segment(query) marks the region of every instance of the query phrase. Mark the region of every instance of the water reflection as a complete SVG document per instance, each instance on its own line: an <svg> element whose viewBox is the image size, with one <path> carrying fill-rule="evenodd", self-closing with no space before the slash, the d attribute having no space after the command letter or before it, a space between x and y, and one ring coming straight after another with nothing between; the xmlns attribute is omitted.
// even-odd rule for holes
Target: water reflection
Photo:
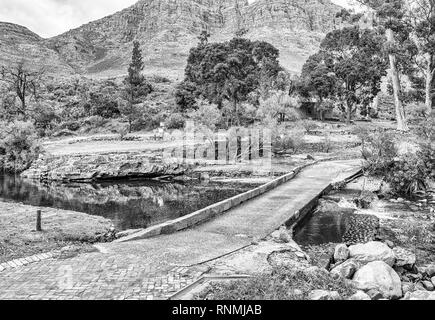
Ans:
<svg viewBox="0 0 435 320"><path fill-rule="evenodd" d="M303 220L298 225L295 229L294 238L297 243L301 245L318 245L328 243L341 243L345 233L348 219L353 215L354 209L347 209L343 208L338 211L317 211L309 215Z"/></svg>
<svg viewBox="0 0 435 320"><path fill-rule="evenodd" d="M31 205L46 207L51 207L82 212L112 219L117 229L122 230L134 228L143 228L183 216L212 204L239 194L255 187L256 185L219 183L191 183L187 184L163 183L151 181L107 182L95 184L79 184L43 183L22 179L16 176L4 175L0 177L0 196L3 200L20 202Z"/></svg>

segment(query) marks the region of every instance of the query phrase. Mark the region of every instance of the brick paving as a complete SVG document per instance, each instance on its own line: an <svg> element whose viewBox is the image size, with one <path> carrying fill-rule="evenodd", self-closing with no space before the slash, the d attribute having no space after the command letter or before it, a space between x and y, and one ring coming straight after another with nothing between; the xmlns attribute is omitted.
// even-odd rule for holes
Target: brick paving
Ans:
<svg viewBox="0 0 435 320"><path fill-rule="evenodd" d="M143 259L140 255L107 255L97 252L84 254L68 259L50 258L29 264L0 271L0 299L32 299L55 300L71 299L98 300L122 300L126 299L143 300L166 299L184 287L192 283L204 273L205 269L196 267L171 267L160 269L152 269L146 264L142 263Z"/></svg>

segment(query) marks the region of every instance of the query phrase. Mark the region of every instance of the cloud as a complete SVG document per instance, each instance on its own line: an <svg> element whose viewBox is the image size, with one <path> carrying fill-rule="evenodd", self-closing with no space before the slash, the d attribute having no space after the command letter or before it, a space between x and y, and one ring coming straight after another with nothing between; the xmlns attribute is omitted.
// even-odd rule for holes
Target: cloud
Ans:
<svg viewBox="0 0 435 320"><path fill-rule="evenodd" d="M30 0L0 0L0 21L16 23L28 27L29 29L43 37L49 37L54 36L93 20L101 18L134 4L138 0L38 0L34 1Z"/></svg>

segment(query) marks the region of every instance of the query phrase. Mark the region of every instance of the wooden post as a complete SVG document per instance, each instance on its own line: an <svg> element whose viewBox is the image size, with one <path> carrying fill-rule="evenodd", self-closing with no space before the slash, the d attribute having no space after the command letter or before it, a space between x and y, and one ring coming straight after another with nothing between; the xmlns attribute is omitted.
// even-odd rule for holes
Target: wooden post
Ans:
<svg viewBox="0 0 435 320"><path fill-rule="evenodd" d="M41 232L42 231L41 224L41 210L37 210L36 228L37 233L38 232Z"/></svg>

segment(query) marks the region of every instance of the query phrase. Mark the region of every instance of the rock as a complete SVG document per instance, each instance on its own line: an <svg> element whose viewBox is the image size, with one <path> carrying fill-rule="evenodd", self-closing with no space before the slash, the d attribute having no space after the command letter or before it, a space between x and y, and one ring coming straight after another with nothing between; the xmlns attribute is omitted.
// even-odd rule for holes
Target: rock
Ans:
<svg viewBox="0 0 435 320"><path fill-rule="evenodd" d="M393 251L385 243L372 241L365 244L360 244L349 247L350 254L350 258L354 259L360 263L364 264L375 261L382 261L389 265L389 266L393 266L395 262L395 256Z"/></svg>
<svg viewBox="0 0 435 320"><path fill-rule="evenodd" d="M284 227L279 230L280 233L279 238L282 242L287 243L291 242L292 240L292 238L288 230Z"/></svg>
<svg viewBox="0 0 435 320"><path fill-rule="evenodd" d="M383 298L392 299L397 299L402 297L402 288L400 278L394 270L389 265L382 261L373 261L364 266L356 272L353 279L357 288L367 292L371 290L379 291ZM372 297L372 295L368 294Z"/></svg>
<svg viewBox="0 0 435 320"><path fill-rule="evenodd" d="M435 292L432 292L421 290L417 291L411 292L406 293L404 300L435 300Z"/></svg>
<svg viewBox="0 0 435 320"><path fill-rule="evenodd" d="M277 231L274 231L271 235L272 238L276 240L279 240L280 238L281 232L279 230L275 230Z"/></svg>
<svg viewBox="0 0 435 320"><path fill-rule="evenodd" d="M416 255L413 253L403 248L399 247L395 247L393 248L393 252L394 254L396 259L395 266L402 267L409 270L412 269L416 262Z"/></svg>
<svg viewBox="0 0 435 320"><path fill-rule="evenodd" d="M315 160L315 158L313 156L309 155L308 154L306 159L309 160Z"/></svg>
<svg viewBox="0 0 435 320"><path fill-rule="evenodd" d="M278 268L286 268L290 270L298 270L305 271L311 266L308 262L305 257L301 258L292 250L282 250L278 251L274 251L268 255L267 260L268 264L273 267Z"/></svg>
<svg viewBox="0 0 435 320"><path fill-rule="evenodd" d="M344 278L349 279L351 279L359 267L359 265L356 261L351 259L344 262L343 263L336 266L332 269L330 273L333 275L337 275Z"/></svg>
<svg viewBox="0 0 435 320"><path fill-rule="evenodd" d="M347 260L349 257L350 251L349 253L349 248L344 244L340 244L335 247L334 256L334 260L335 262L339 262Z"/></svg>
<svg viewBox="0 0 435 320"><path fill-rule="evenodd" d="M379 290L373 289L371 289L367 291L367 295L372 299L370 300L384 300L383 295Z"/></svg>
<svg viewBox="0 0 435 320"><path fill-rule="evenodd" d="M407 277L415 281L419 281L419 280L423 279L423 275L419 273L415 274L411 273L407 273Z"/></svg>
<svg viewBox="0 0 435 320"><path fill-rule="evenodd" d="M42 155L39 159L33 162L30 168L20 175L24 178L43 181L82 182L92 182L107 179L136 178L153 178L165 176L178 176L184 174L188 169L188 165L173 163L163 163L161 154L160 156L157 151L151 151L147 152L116 153L104 154L84 154L61 156L46 156Z"/></svg>
<svg viewBox="0 0 435 320"><path fill-rule="evenodd" d="M290 290L288 293L289 296L293 296L298 299L302 300L303 296L303 291L299 289L292 289L294 290Z"/></svg>
<svg viewBox="0 0 435 320"><path fill-rule="evenodd" d="M422 283L424 287L427 291L434 291L434 286L431 281L424 280L423 282L422 280Z"/></svg>
<svg viewBox="0 0 435 320"><path fill-rule="evenodd" d="M384 242L388 247L392 249L393 247L394 249L394 245L395 246L393 242L389 240L385 240Z"/></svg>
<svg viewBox="0 0 435 320"><path fill-rule="evenodd" d="M433 264L429 265L428 265L423 268L422 269L423 273L425 273L428 277L432 277L435 276L435 265Z"/></svg>
<svg viewBox="0 0 435 320"><path fill-rule="evenodd" d="M355 200L356 205L360 208L364 209L368 209L374 201L378 199L377 195L372 192L366 190L362 192L361 196L356 199Z"/></svg>
<svg viewBox="0 0 435 320"><path fill-rule="evenodd" d="M362 291L357 291L355 294L348 298L350 299L347 300L371 300L370 296L364 292Z"/></svg>
<svg viewBox="0 0 435 320"><path fill-rule="evenodd" d="M414 286L416 291L426 291L426 289L422 282L417 282Z"/></svg>
<svg viewBox="0 0 435 320"><path fill-rule="evenodd" d="M413 292L415 289L415 285L413 283L407 282L402 282L402 290L403 294L406 294L408 292Z"/></svg>
<svg viewBox="0 0 435 320"><path fill-rule="evenodd" d="M316 290L315 290L311 292L310 293L308 297L309 300L341 300L341 298L338 292L336 291Z"/></svg>

